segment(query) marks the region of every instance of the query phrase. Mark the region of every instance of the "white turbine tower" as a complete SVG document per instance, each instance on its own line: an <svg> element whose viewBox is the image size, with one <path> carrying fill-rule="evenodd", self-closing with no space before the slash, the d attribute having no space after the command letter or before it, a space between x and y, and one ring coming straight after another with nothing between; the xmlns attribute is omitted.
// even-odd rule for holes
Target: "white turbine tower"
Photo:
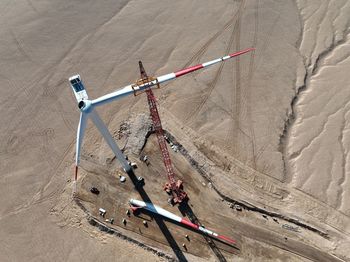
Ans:
<svg viewBox="0 0 350 262"><path fill-rule="evenodd" d="M255 48L249 48L205 63L190 67L171 73L157 77L152 78L148 81L139 81L134 84L131 84L109 94L103 96L94 100L89 100L87 93L79 75L76 75L69 78L69 81L78 103L78 107L81 111L79 124L77 132L75 171L75 181L77 180L77 176L80 159L80 151L86 125L87 119L90 118L96 126L101 134L120 162L123 166L125 171L128 172L132 170L131 166L127 162L123 154L111 135L106 126L95 110L95 107L102 105L125 96L150 88L156 87L165 82L198 70L215 64L251 51Z"/></svg>

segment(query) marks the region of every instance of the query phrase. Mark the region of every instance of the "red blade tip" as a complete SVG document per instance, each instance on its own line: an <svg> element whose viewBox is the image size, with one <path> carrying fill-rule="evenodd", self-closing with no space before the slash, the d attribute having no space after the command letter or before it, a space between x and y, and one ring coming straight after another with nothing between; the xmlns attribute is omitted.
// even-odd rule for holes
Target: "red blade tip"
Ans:
<svg viewBox="0 0 350 262"><path fill-rule="evenodd" d="M247 49L240 51L230 54L228 55L231 57L238 56L245 53L255 50L255 48L247 48Z"/></svg>

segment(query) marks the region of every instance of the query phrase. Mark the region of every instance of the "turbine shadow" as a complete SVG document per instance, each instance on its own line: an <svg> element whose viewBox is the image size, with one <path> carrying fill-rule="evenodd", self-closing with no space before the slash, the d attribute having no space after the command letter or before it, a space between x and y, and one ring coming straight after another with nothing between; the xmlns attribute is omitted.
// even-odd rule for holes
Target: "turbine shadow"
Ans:
<svg viewBox="0 0 350 262"><path fill-rule="evenodd" d="M239 249L237 247L230 245L227 243L215 238L209 237L209 236L202 233L202 235L204 239L217 258L219 262L225 262L227 261L220 250L212 239L216 239L215 240L235 248L235 249ZM182 202L178 207L178 208L181 213L183 217L187 217L192 223L202 226L202 225L190 206L189 206L188 202Z"/></svg>
<svg viewBox="0 0 350 262"><path fill-rule="evenodd" d="M153 216L155 221L162 232L173 251L179 261L187 261L187 260L182 251L171 234L164 222L162 218L158 216ZM153 204L151 200L146 192L143 187L144 186L140 186L140 183L135 174L132 170L128 172L128 175L134 185L136 189L139 193L142 199L142 201L147 202Z"/></svg>

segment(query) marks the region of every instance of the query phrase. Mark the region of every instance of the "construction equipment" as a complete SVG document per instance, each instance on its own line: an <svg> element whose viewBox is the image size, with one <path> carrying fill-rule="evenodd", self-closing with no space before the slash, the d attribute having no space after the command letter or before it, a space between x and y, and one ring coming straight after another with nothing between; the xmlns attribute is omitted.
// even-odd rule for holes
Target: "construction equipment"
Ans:
<svg viewBox="0 0 350 262"><path fill-rule="evenodd" d="M175 179L175 172L174 172L169 152L167 147L161 122L156 103L156 99L151 88L147 88L145 91L147 95L147 98L153 125L153 130L157 136L158 142L162 155L166 171L166 175L169 181L164 185L164 189L171 197L168 201L173 205L178 204L184 201L189 200L187 194L183 189L183 181ZM137 80L135 86L152 81L152 78L148 77L146 72L141 61L139 61L140 75L141 73L141 79Z"/></svg>

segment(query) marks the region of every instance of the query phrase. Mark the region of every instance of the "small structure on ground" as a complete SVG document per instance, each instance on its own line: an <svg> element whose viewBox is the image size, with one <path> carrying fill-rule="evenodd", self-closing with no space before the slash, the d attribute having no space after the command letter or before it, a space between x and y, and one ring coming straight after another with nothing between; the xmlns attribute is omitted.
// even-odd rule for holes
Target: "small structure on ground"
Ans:
<svg viewBox="0 0 350 262"><path fill-rule="evenodd" d="M90 190L91 193L98 195L100 192L96 187L91 187Z"/></svg>
<svg viewBox="0 0 350 262"><path fill-rule="evenodd" d="M106 210L102 208L99 208L99 213L103 218L105 216L106 212Z"/></svg>

